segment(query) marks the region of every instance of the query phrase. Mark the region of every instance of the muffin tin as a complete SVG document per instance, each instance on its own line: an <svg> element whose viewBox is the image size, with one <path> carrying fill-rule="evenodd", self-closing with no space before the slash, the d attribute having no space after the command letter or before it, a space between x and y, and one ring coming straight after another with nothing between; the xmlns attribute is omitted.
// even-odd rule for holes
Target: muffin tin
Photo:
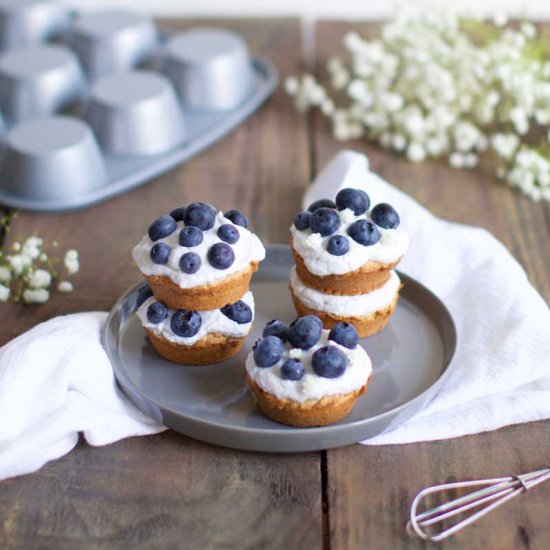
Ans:
<svg viewBox="0 0 550 550"><path fill-rule="evenodd" d="M150 17L119 11L73 14L55 0L0 0L0 203L11 207L41 211L61 211L81 208L107 199L139 185L204 150L244 120L270 96L277 83L277 70L266 60L250 56L246 43L239 35L224 29L196 28L178 33L160 33Z"/></svg>

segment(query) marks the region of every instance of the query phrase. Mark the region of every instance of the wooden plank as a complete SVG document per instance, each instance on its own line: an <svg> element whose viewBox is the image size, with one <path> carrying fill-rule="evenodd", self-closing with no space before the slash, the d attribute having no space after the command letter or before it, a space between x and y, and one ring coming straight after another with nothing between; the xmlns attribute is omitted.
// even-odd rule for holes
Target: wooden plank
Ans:
<svg viewBox="0 0 550 550"><path fill-rule="evenodd" d="M321 490L319 453L285 456L245 453L202 444L171 432L159 436L129 439L97 450L82 443L76 450L37 473L0 484L0 538L2 548L43 547L68 548L135 548L139 547L232 548L318 547L321 542ZM57 295L47 304L37 307L10 306L3 309L0 339L4 342L40 321L59 314L92 309L108 310L119 295L140 277L130 258L131 247L140 239L150 221L175 207L198 199L214 203L221 208L239 207L250 215L253 228L268 242L285 241L288 228L310 173L306 124L298 117L283 92L278 91L264 108L217 146L148 185L85 211L60 215L21 214L13 226L12 239L36 230L49 241L57 240L63 248L79 249L82 269L76 279L76 291L70 296ZM230 21L215 22L243 33L254 52L268 56L283 74L300 69L300 23L296 20ZM194 22L169 22L172 28L184 28Z"/></svg>
<svg viewBox="0 0 550 550"><path fill-rule="evenodd" d="M411 542L406 536L404 528L412 499L421 488L453 479L470 479L521 473L546 466L550 455L549 421L510 427L491 433L438 442L398 446L371 447L359 445L328 451L326 455L326 501L331 548L415 548L424 545ZM534 203L518 193L498 183L485 169L472 171L452 170L442 162L431 162L416 166L401 157L360 141L355 141L344 146L368 154L373 170L411 195L437 215L458 222L482 226L499 238L524 267L534 285L546 299L550 300L550 204ZM550 496L550 486L539 488L488 517L481 523L442 545L447 548L546 548L550 534L547 518L547 503ZM341 38L351 29L370 36L377 31L374 25L322 22L317 25L318 67L322 67L327 57L341 51ZM317 170L343 145L332 138L325 122L315 117L315 153Z"/></svg>

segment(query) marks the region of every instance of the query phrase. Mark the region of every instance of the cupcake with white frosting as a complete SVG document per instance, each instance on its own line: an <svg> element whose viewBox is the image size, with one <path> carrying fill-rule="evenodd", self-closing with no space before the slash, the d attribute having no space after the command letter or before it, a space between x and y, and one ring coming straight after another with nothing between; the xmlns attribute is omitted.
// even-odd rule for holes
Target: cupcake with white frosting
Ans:
<svg viewBox="0 0 550 550"><path fill-rule="evenodd" d="M132 254L141 272L147 280L157 300L170 308L200 311L213 310L238 301L248 290L252 275L258 269L258 265L265 257L265 250L259 238L248 230L248 222L245 216L236 209L223 213L207 203L195 202L185 207L174 209L169 215L161 216L150 225L147 233L134 248Z"/></svg>
<svg viewBox="0 0 550 550"><path fill-rule="evenodd" d="M298 213L291 228L291 245L296 264L291 276L290 286L295 306L300 315L314 314L320 317L326 329L340 322L352 323L357 329L361 337L370 336L384 327L396 306L401 284L394 270L408 248L409 236L398 228L400 221L399 215L390 204L380 203L371 208L369 196L363 190L344 188L337 194L335 202L326 199L313 203L308 210Z"/></svg>
<svg viewBox="0 0 550 550"><path fill-rule="evenodd" d="M372 373L371 361L364 349L358 345L358 333L352 325L344 323L336 324L330 331L323 330L321 320L312 315L299 318L288 327L279 321L271 321L264 329L263 338L257 341L246 361L247 382L256 399L258 406L266 416L277 422L297 427L320 426L336 422L349 414L359 396L365 392Z"/></svg>
<svg viewBox="0 0 550 550"><path fill-rule="evenodd" d="M137 309L137 314L154 349L167 360L184 365L205 365L217 363L225 360L239 352L251 328L254 317L254 301L252 293L248 291L239 301L214 310L198 311L169 308L149 293L149 297L143 295L145 299Z"/></svg>

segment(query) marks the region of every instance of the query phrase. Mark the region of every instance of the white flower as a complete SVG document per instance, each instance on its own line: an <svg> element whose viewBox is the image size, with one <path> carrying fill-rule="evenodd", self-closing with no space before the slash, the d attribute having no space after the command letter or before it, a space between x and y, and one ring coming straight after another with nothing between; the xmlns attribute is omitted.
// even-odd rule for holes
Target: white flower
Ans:
<svg viewBox="0 0 550 550"><path fill-rule="evenodd" d="M394 134L392 137L392 145L395 151L403 151L405 148L407 144L407 140L406 139L403 135L399 134Z"/></svg>
<svg viewBox="0 0 550 550"><path fill-rule="evenodd" d="M13 251L18 252L21 250L21 244L18 242L14 242L12 246Z"/></svg>
<svg viewBox="0 0 550 550"><path fill-rule="evenodd" d="M48 257L46 253L41 253L39 257L39 260L42 262L46 262L48 259Z"/></svg>
<svg viewBox="0 0 550 550"><path fill-rule="evenodd" d="M9 298L10 294L10 288L1 284L0 285L0 302L7 302Z"/></svg>
<svg viewBox="0 0 550 550"><path fill-rule="evenodd" d="M43 244L43 241L40 237L32 236L27 239L23 244L21 251L21 254L30 258L35 259L39 257L41 253L41 248Z"/></svg>
<svg viewBox="0 0 550 550"><path fill-rule="evenodd" d="M69 275L73 275L77 273L80 268L78 252L73 249L66 251L64 260L64 264L66 268Z"/></svg>
<svg viewBox="0 0 550 550"><path fill-rule="evenodd" d="M415 163L422 162L426 157L426 152L423 146L416 142L411 142L407 148L407 156L410 161Z"/></svg>
<svg viewBox="0 0 550 550"><path fill-rule="evenodd" d="M14 274L18 276L28 267L30 266L32 262L31 258L25 255L21 254L17 254L15 255L7 257L9 263Z"/></svg>
<svg viewBox="0 0 550 550"><path fill-rule="evenodd" d="M505 159L510 159L514 154L518 146L520 141L518 137L514 134L502 134L498 133L493 135L491 139L491 145L498 155Z"/></svg>
<svg viewBox="0 0 550 550"><path fill-rule="evenodd" d="M62 281L58 284L57 288L59 292L64 293L69 293L73 291L74 289L72 283L68 281Z"/></svg>
<svg viewBox="0 0 550 550"><path fill-rule="evenodd" d="M460 168L464 167L465 163L465 159L463 154L458 152L454 152L450 155L449 160L449 164L454 168Z"/></svg>
<svg viewBox="0 0 550 550"><path fill-rule="evenodd" d="M521 136L527 133L529 129L528 117L526 112L521 106L516 106L511 110L509 114L509 118L516 130Z"/></svg>
<svg viewBox="0 0 550 550"><path fill-rule="evenodd" d="M11 281L12 277L11 271L5 266L0 266L0 283L8 283Z"/></svg>
<svg viewBox="0 0 550 550"><path fill-rule="evenodd" d="M531 39L535 37L537 33L536 28L533 24L528 22L525 22L521 24L521 31L527 38Z"/></svg>
<svg viewBox="0 0 550 550"><path fill-rule="evenodd" d="M293 95L294 95L298 92L299 86L298 80L296 77L290 76L285 79L284 85L285 89L285 90L288 94Z"/></svg>
<svg viewBox="0 0 550 550"><path fill-rule="evenodd" d="M50 273L43 269L37 269L37 270L30 272L26 278L27 282L30 287L38 289L48 287L51 283L52 278Z"/></svg>
<svg viewBox="0 0 550 550"><path fill-rule="evenodd" d="M26 289L23 293L23 299L25 303L30 304L39 304L48 301L49 297L49 291L43 288L37 289L29 288L31 289Z"/></svg>
<svg viewBox="0 0 550 550"><path fill-rule="evenodd" d="M493 17L493 23L498 27L503 27L507 24L508 20L508 18L505 12L500 11L500 12L495 13Z"/></svg>

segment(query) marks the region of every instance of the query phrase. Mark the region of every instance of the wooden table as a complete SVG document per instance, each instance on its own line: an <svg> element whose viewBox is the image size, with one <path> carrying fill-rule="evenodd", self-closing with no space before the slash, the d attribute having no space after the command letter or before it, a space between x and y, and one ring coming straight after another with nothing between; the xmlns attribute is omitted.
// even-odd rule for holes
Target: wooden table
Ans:
<svg viewBox="0 0 550 550"><path fill-rule="evenodd" d="M355 445L335 450L291 455L273 455L237 451L204 444L170 432L156 436L130 439L99 449L82 443L71 453L34 474L0 483L0 547L5 548L292 548L419 548L424 545L408 540L403 531L412 497L424 486L449 480L519 473L548 465L550 454L550 422L541 422L448 441L379 447ZM73 295L55 295L49 303L36 307L1 305L0 344L54 315L85 310L108 310L121 293L139 278L129 253L150 220L176 206L198 199L212 202L223 209L236 206L250 214L253 227L267 243L283 242L306 185L319 168L340 148L320 119L297 115L288 99L280 89L262 110L215 147L146 186L87 210L61 215L20 214L12 225L12 239L38 230L47 240L80 250L82 268ZM483 226L495 234L526 269L531 280L547 301L550 297L550 204L536 204L498 183L486 171L455 171L435 161L417 167L392 154L356 141L350 147L368 153L373 169L441 216L459 222ZM550 486L545 486L507 506L443 545L447 548L548 548L550 537L549 507ZM317 48L313 64L301 61L301 24L297 19L223 21L224 25L245 34L253 51L271 57L283 75L320 66L329 54L340 50L340 40L351 24L319 23L315 29ZM361 32L373 32L369 25L352 25ZM172 21L165 23L180 29L190 24Z"/></svg>

